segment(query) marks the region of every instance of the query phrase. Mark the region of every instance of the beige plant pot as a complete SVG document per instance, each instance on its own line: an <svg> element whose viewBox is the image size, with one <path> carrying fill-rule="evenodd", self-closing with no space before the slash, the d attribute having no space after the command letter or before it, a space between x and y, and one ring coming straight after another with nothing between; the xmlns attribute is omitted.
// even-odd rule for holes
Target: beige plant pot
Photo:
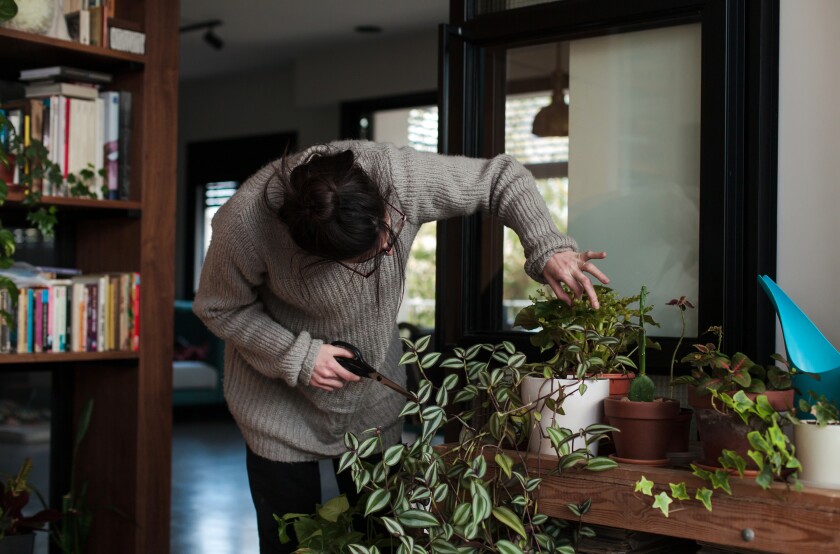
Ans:
<svg viewBox="0 0 840 554"><path fill-rule="evenodd" d="M794 426L794 438L796 449L796 456L802 466L799 476L803 484L824 488L840 489L840 467L836 461L840 455L840 425L829 425L820 427L814 423L803 422Z"/></svg>
<svg viewBox="0 0 840 554"><path fill-rule="evenodd" d="M529 452L557 456L548 436L547 429L553 425L576 432L592 424L602 423L603 412L602 403L609 395L611 383L607 380L585 380L586 390L582 396L577 390L579 381L575 379L548 379L532 377L526 377L521 384L522 401L526 403L536 402L534 409L542 414L539 425L532 429L528 448ZM545 406L545 397L559 400L561 392L565 390L567 395L562 402L565 415L558 414ZM572 450L585 447L585 440L581 437L572 440ZM598 443L589 444L589 451L595 457L598 453Z"/></svg>

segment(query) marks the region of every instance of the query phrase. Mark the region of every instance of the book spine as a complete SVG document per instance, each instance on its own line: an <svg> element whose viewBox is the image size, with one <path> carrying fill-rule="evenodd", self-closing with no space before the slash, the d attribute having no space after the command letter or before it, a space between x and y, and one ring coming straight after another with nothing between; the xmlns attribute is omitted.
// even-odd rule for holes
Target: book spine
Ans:
<svg viewBox="0 0 840 554"><path fill-rule="evenodd" d="M118 155L119 191L119 198L125 200L130 199L130 187L131 169L130 148L132 125L132 93L128 91L120 91L119 100L119 132Z"/></svg>
<svg viewBox="0 0 840 554"><path fill-rule="evenodd" d="M26 340L26 353L34 353L35 325L35 290L30 288L31 289L27 289L27 317Z"/></svg>
<svg viewBox="0 0 840 554"><path fill-rule="evenodd" d="M87 287L88 293L87 326L88 332L86 350L90 352L94 352L98 351L98 320L99 322L98 311L99 306L98 299L98 284L89 284Z"/></svg>
<svg viewBox="0 0 840 554"><path fill-rule="evenodd" d="M133 275L132 302L133 311L132 316L131 350L135 351L139 351L140 347L140 305L141 283L140 274L135 272Z"/></svg>
<svg viewBox="0 0 840 554"><path fill-rule="evenodd" d="M106 174L106 181L108 193L108 199L114 200L119 199L119 146L120 124L120 93L116 91L111 91L101 94L105 104L105 127L103 151Z"/></svg>

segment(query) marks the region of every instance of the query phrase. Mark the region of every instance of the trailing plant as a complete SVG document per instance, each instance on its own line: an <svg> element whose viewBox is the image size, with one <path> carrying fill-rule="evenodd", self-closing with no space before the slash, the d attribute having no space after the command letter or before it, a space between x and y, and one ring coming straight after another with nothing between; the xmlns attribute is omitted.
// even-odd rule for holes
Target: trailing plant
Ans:
<svg viewBox="0 0 840 554"><path fill-rule="evenodd" d="M361 499L355 507L340 501L323 505L315 515L286 514L277 516L281 540L289 540L288 527L293 525L300 551L374 553L387 548L400 553L447 552L501 552L505 554L542 551L572 553L577 539L592 532L579 520L590 506L585 502L570 509L570 518L578 517L577 526L540 512L540 488L543 474L582 470L599 471L616 467L612 459L592 456L586 446L573 450L571 446L575 437L584 437L587 444L605 438L611 427L599 425L575 431L552 427L548 430L559 461L543 470L541 461L515 448L526 442L536 419L533 403L525 405L518 394L527 358L510 343L472 345L469 349L456 348L453 356L443 360L440 353L426 352L429 336L414 342L404 339L407 350L399 363L416 363L422 377L414 399L407 402L401 415L418 414L422 426L413 443L383 446L379 429L370 429L361 435L345 434L346 453L341 456L338 471L350 471ZM355 513L367 522L367 529L351 531L353 541L327 545L323 538L346 530ZM445 425L453 425L459 432L459 443L432 445ZM440 387L435 386L428 372L434 368L449 370Z"/></svg>
<svg viewBox="0 0 840 554"><path fill-rule="evenodd" d="M529 340L543 352L553 350L555 355L546 362L538 362L546 377L566 378L570 372L580 379L588 375L600 373L625 373L630 369L636 369L636 365L630 358L637 345L640 327L635 321L643 321L648 325L658 325L649 314L651 307L632 308L640 299L640 295L623 298L607 286L594 285L600 304L599 309L593 309L588 297L576 299L569 305L541 290L531 298L532 305L524 308L518 313L514 324L526 330L536 330ZM648 347L659 347L649 342Z"/></svg>
<svg viewBox="0 0 840 554"><path fill-rule="evenodd" d="M771 390L789 390L792 386L792 375L794 371L784 357L776 353L771 357L781 364L765 367L755 363L739 351L730 358L720 350L723 332L721 327L711 327L706 331L717 336L717 343L693 344L696 351L685 356L681 361L692 366L691 374L674 378L673 383L693 386L699 395L706 395L714 391L721 393L732 393L738 391L761 393Z"/></svg>
<svg viewBox="0 0 840 554"><path fill-rule="evenodd" d="M2 22L10 20L16 16L18 12L18 8L17 4L15 0L0 0L0 22Z"/></svg>
<svg viewBox="0 0 840 554"><path fill-rule="evenodd" d="M784 481L798 491L803 490L797 474L801 466L795 455L795 447L782 429L785 419L773 408L765 395L759 395L754 402L742 389L729 396L711 388L710 393L728 409L737 414L750 429L747 435L750 445L747 454L759 469L753 479L763 489L769 489L775 480ZM739 453L724 448L718 460L720 468L710 471L692 464L693 475L710 484L712 488L704 486L695 489L694 498L702 503L707 510L711 511L713 490L719 489L729 495L733 494L729 479L731 475L745 476L747 462ZM691 497L685 482L668 484L670 491L663 490L654 495L654 483L642 476L636 484L635 491L655 498L652 506L668 517L671 504L675 501L690 501Z"/></svg>

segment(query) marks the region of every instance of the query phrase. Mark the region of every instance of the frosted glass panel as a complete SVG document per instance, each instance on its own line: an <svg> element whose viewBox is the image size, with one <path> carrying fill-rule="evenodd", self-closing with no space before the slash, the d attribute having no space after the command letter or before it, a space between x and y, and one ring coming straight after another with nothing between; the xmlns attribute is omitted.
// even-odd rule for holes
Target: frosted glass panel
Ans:
<svg viewBox="0 0 840 554"><path fill-rule="evenodd" d="M657 306L653 316L663 325L659 335L676 336L680 329L679 310L664 305L669 299L683 295L697 301L699 260L700 120L700 24L695 24L574 41L570 43L569 68L569 233L577 239L582 249L606 250L609 258L597 264L612 280L612 286L624 294L635 293L643 283L650 289L649 301ZM687 312L688 336L697 336L696 311Z"/></svg>

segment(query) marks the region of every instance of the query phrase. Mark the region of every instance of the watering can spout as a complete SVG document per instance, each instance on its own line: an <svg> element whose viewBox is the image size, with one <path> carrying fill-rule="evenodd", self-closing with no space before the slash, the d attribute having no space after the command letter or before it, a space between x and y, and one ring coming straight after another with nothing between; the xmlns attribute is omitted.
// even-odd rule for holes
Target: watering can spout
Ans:
<svg viewBox="0 0 840 554"><path fill-rule="evenodd" d="M781 325L789 362L799 371L810 373L824 373L840 368L840 352L831 344L814 324L774 281L764 274L758 277L759 283L770 299L778 315Z"/></svg>

